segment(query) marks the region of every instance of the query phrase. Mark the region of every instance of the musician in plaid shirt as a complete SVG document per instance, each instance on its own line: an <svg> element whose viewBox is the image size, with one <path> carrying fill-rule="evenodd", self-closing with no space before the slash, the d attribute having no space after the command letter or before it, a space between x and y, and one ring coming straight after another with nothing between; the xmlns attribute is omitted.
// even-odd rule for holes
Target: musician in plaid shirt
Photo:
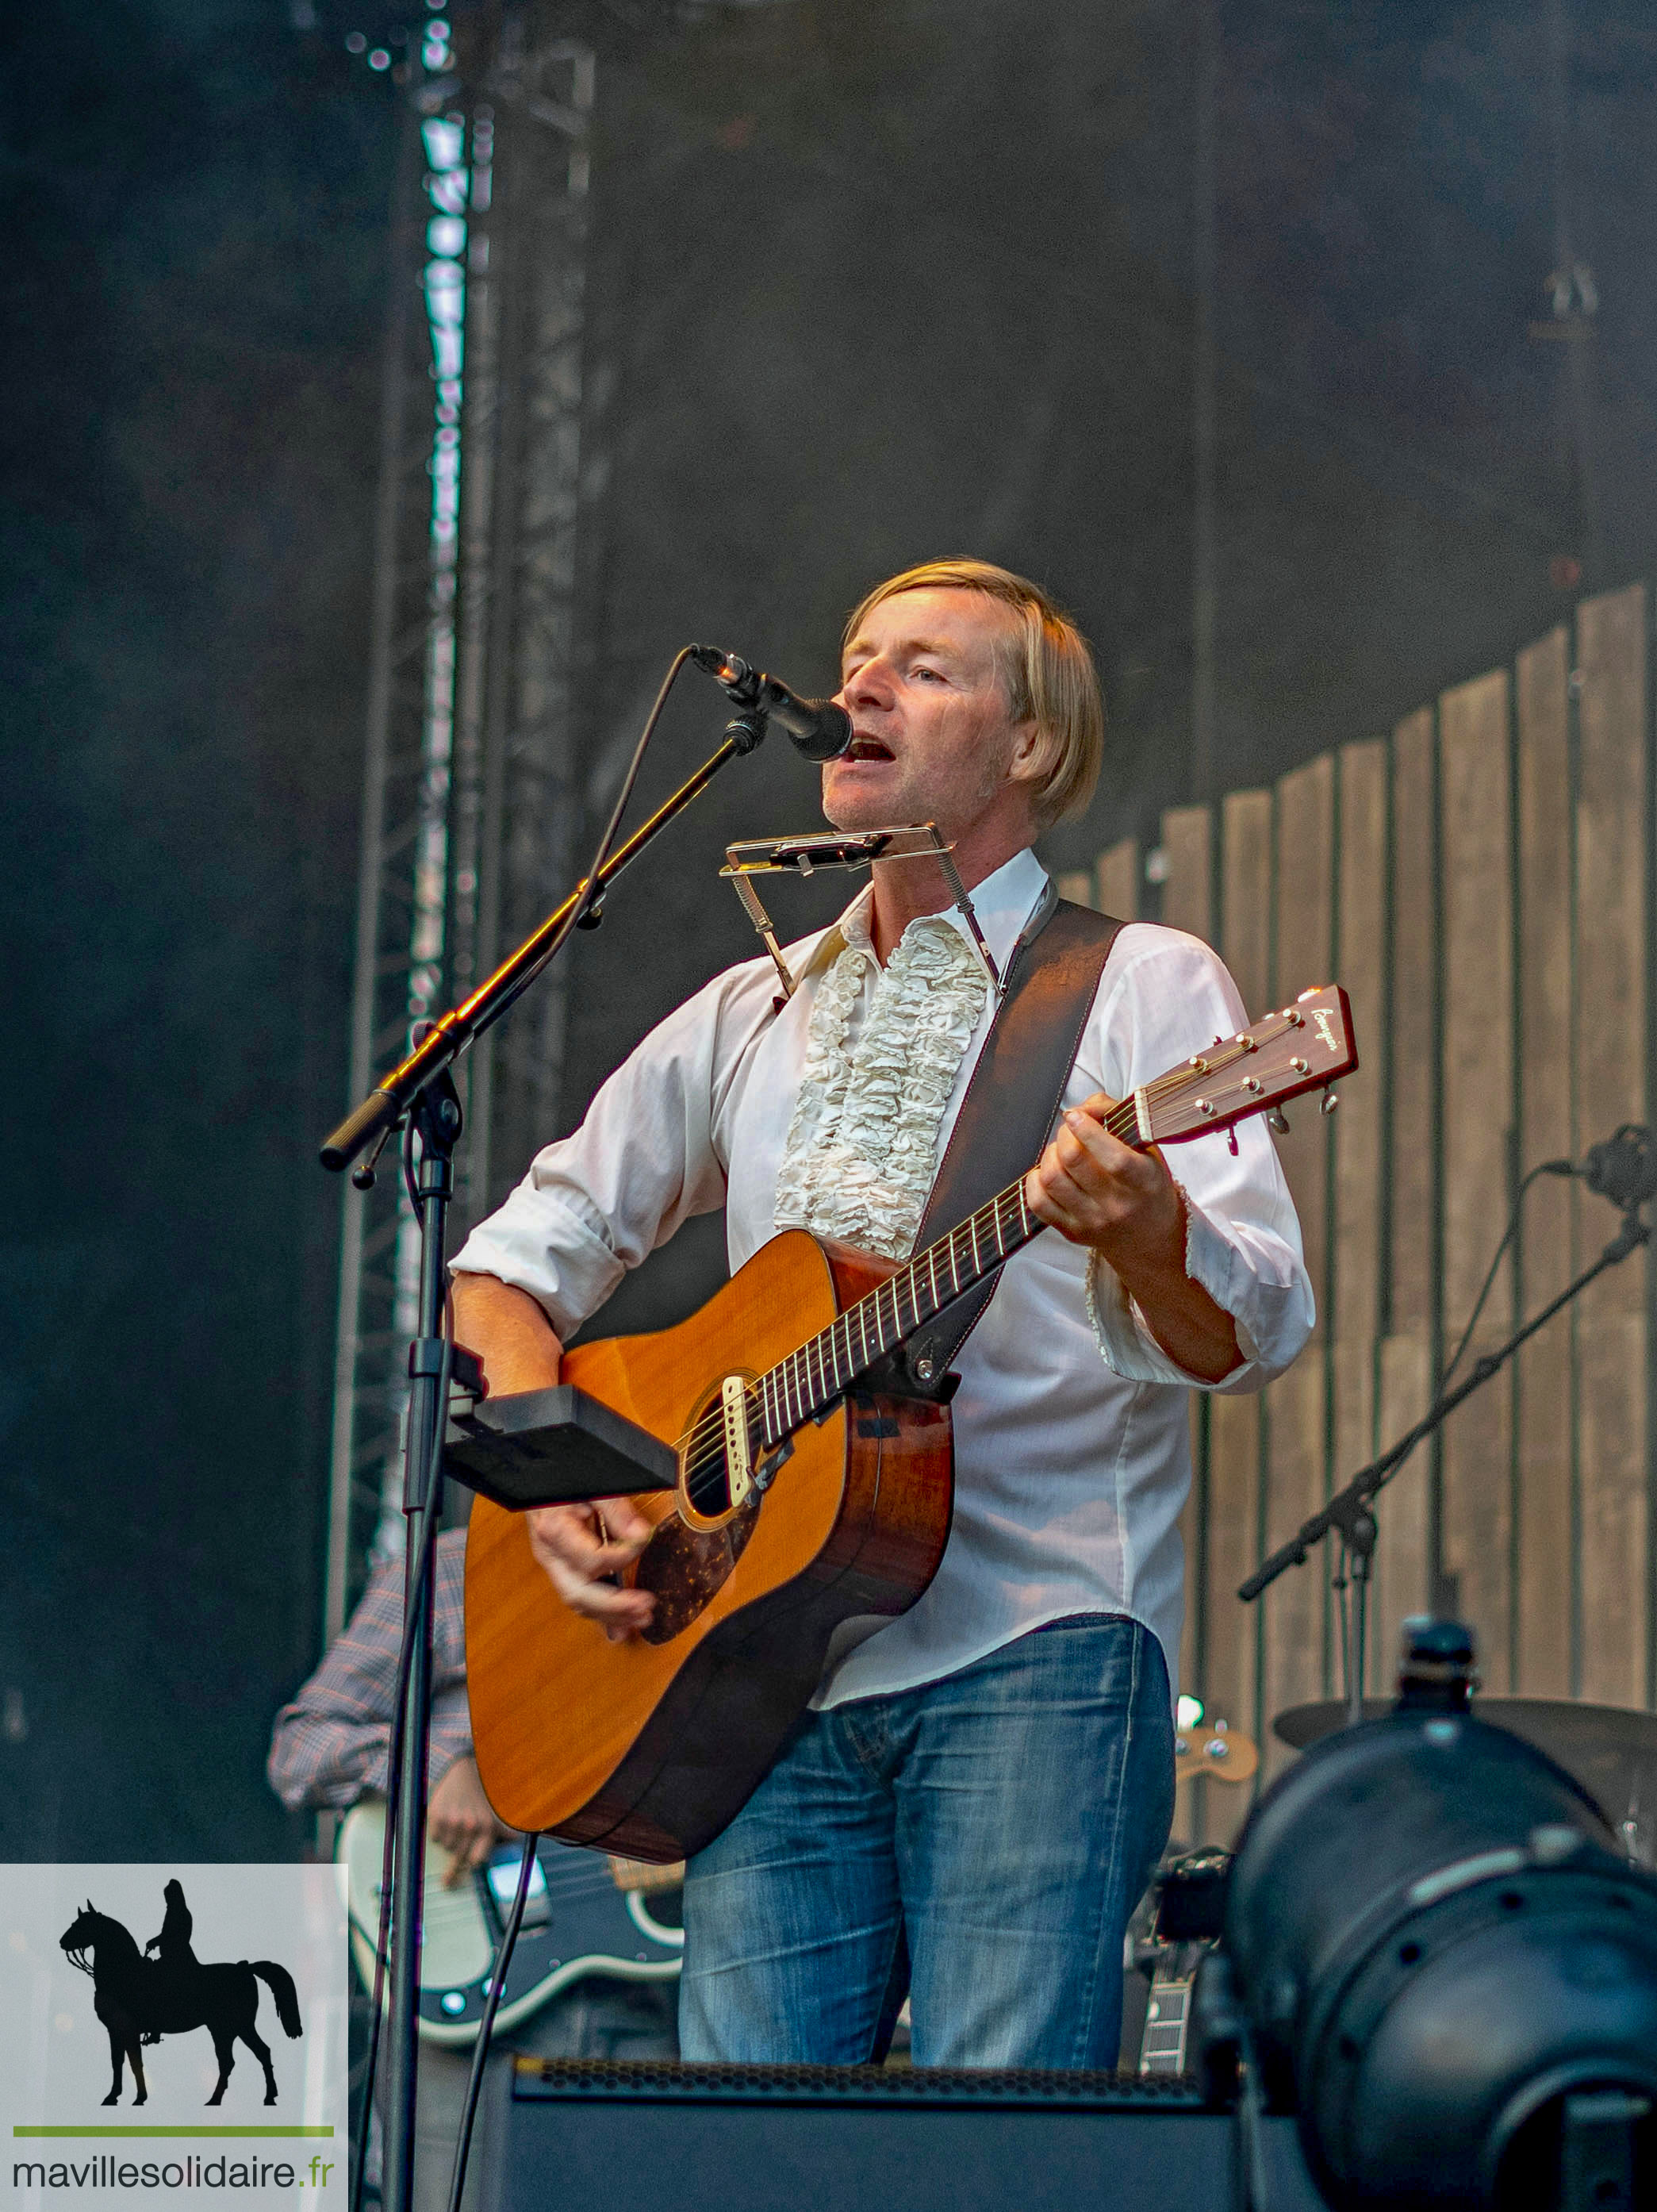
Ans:
<svg viewBox="0 0 1657 2212"><path fill-rule="evenodd" d="M344 1810L366 1794L385 1795L391 1723L403 1622L404 1574L400 1559L377 1567L352 1619L320 1666L276 1721L267 1771L271 1787L287 1808ZM511 1833L498 1823L483 1790L473 1757L465 1678L464 1621L464 1530L457 1528L439 1534L434 1559L433 1693L428 1826L430 1836L454 1856L448 1881L456 1883Z"/></svg>

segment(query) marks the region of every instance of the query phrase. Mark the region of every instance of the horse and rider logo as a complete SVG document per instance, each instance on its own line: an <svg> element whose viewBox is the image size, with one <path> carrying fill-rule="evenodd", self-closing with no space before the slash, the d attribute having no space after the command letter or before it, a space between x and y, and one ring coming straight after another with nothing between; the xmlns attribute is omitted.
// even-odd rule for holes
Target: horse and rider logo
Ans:
<svg viewBox="0 0 1657 2212"><path fill-rule="evenodd" d="M112 2083L102 2102L108 2106L120 2101L124 2059L131 2070L137 2106L148 2101L140 2045L206 2027L211 2037L220 2071L209 2106L221 2105L234 2063L234 2045L240 2039L263 2068L267 2107L278 2102L270 2050L256 2028L260 1980L270 1990L284 2033L296 2039L302 2033L295 1982L287 1968L273 1960L201 1963L192 1948L193 1922L181 1883L174 1877L164 1885L165 1911L162 1927L142 1948L122 1923L97 1911L88 1899L59 1942L70 1964L93 1978L95 2013L108 2033Z"/></svg>

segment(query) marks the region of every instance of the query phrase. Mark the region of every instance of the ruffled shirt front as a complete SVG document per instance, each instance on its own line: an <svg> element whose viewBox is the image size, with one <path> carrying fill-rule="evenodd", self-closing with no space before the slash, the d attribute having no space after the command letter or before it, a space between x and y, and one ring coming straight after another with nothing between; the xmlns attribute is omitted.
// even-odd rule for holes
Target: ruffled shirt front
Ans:
<svg viewBox="0 0 1657 2212"><path fill-rule="evenodd" d="M901 1261L909 1257L937 1169L939 1128L988 995L986 971L968 940L940 916L912 921L883 971L860 917L848 916L841 929L847 941L817 992L807 1032L804 1070L778 1177L774 1227L806 1229L816 1236ZM865 1017L853 1042L853 1025L871 980Z"/></svg>

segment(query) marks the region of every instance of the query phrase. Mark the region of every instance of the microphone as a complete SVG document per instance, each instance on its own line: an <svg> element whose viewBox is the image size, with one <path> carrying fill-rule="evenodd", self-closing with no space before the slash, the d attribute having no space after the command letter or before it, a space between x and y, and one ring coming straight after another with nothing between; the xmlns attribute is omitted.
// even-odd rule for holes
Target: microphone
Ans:
<svg viewBox="0 0 1657 2212"><path fill-rule="evenodd" d="M852 741L852 723L847 710L833 701L800 696L777 678L754 670L739 657L710 647L694 645L688 650L696 665L719 682L738 708L774 718L786 731L796 748L808 759L821 762L844 756Z"/></svg>
<svg viewBox="0 0 1657 2212"><path fill-rule="evenodd" d="M1622 1125L1611 1137L1591 1146L1580 1164L1563 1158L1545 1162L1538 1171L1557 1176L1576 1176L1585 1182L1591 1193L1604 1197L1625 1212L1657 1195L1657 1145L1648 1127L1630 1123Z"/></svg>

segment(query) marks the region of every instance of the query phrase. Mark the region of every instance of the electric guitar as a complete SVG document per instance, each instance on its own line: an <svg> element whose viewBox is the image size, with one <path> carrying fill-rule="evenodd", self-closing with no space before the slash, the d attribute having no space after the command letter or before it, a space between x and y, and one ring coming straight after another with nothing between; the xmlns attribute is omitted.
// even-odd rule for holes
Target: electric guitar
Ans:
<svg viewBox="0 0 1657 2212"><path fill-rule="evenodd" d="M634 1980L674 1978L680 1970L684 1933L677 1917L680 1870L600 1858L543 1840L495 2026L504 2032L533 2014L561 1990L591 1973ZM522 1846L508 1844L453 1887L445 1886L451 1855L428 1838L426 1844L418 2019L420 2038L440 2045L464 2046L475 2042L519 1876ZM386 1811L382 1802L365 1799L346 1814L336 1844L336 1862L344 1870L353 1956L365 1988L373 1991Z"/></svg>
<svg viewBox="0 0 1657 2212"><path fill-rule="evenodd" d="M486 1792L504 1823L655 1862L683 1860L719 1834L759 1784L817 1686L828 1659L910 1607L937 1571L951 1523L954 1462L945 1385L902 1358L906 1340L1041 1231L1018 1181L903 1266L787 1231L767 1243L697 1314L672 1330L582 1345L564 1355L561 1378L648 1432L677 1455L677 1486L634 1501L655 1527L626 1580L655 1594L655 1616L642 1637L616 1644L561 1603L531 1553L524 1517L479 1496L471 1510L466 1568L467 1665L475 1755ZM1141 1149L1219 1131L1342 1076L1357 1065L1345 993L1329 985L1206 1049L1113 1108L1105 1126Z"/></svg>

